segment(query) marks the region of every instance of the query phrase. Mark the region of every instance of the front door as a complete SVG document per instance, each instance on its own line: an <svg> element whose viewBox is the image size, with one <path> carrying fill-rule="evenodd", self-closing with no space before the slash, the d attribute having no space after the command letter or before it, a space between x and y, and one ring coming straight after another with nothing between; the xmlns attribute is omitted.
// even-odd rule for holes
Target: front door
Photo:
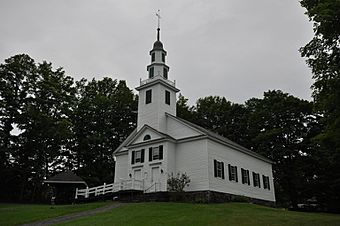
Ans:
<svg viewBox="0 0 340 226"><path fill-rule="evenodd" d="M139 170L134 170L134 179L137 180L141 180L141 169L137 169Z"/></svg>
<svg viewBox="0 0 340 226"><path fill-rule="evenodd" d="M151 183L159 182L160 176L159 167L154 167L152 168L151 177Z"/></svg>

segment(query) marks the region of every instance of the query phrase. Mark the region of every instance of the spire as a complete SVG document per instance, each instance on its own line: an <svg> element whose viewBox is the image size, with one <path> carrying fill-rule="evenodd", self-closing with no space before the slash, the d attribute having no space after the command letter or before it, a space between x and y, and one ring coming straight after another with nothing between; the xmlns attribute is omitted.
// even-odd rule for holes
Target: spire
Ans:
<svg viewBox="0 0 340 226"><path fill-rule="evenodd" d="M157 35L157 41L160 41L160 22L161 16L160 15L160 11L159 9L156 13L156 15L158 19Z"/></svg>

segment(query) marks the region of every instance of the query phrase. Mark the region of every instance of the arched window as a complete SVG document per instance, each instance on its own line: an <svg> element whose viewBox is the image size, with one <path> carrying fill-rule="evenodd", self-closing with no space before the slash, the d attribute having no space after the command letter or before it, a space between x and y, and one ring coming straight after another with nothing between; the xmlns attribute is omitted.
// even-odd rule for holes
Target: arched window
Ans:
<svg viewBox="0 0 340 226"><path fill-rule="evenodd" d="M148 134L144 136L143 141L150 140L151 138L152 137Z"/></svg>

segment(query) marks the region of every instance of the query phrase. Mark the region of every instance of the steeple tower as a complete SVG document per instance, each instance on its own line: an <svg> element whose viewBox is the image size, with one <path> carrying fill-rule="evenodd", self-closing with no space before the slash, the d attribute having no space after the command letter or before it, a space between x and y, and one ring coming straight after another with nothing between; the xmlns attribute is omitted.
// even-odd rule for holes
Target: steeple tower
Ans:
<svg viewBox="0 0 340 226"><path fill-rule="evenodd" d="M147 66L147 69L149 78L152 78L156 76L161 76L166 79L168 79L168 76L169 68L165 63L167 52L163 49L163 45L161 41L160 40L160 18L159 9L157 14L158 20L157 35L157 39L154 44L153 48L150 52L151 60L151 64Z"/></svg>
<svg viewBox="0 0 340 226"><path fill-rule="evenodd" d="M147 65L148 78L140 81L140 86L135 89L140 92L139 93L137 131L146 124L161 132L166 132L166 121L165 112L176 116L176 93L180 90L175 87L175 82L168 80L169 67L165 63L167 52L163 49L163 44L160 40L160 16L159 12L155 14L158 18L157 37L152 49L149 53L151 57L151 64Z"/></svg>

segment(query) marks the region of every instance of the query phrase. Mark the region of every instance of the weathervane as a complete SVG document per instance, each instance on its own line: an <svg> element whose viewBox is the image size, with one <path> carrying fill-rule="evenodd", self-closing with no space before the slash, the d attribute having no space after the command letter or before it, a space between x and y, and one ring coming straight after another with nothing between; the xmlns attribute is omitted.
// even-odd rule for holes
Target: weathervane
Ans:
<svg viewBox="0 0 340 226"><path fill-rule="evenodd" d="M156 15L158 19L158 30L160 27L160 22L161 16L160 15L160 11L158 8L158 12L157 10Z"/></svg>

